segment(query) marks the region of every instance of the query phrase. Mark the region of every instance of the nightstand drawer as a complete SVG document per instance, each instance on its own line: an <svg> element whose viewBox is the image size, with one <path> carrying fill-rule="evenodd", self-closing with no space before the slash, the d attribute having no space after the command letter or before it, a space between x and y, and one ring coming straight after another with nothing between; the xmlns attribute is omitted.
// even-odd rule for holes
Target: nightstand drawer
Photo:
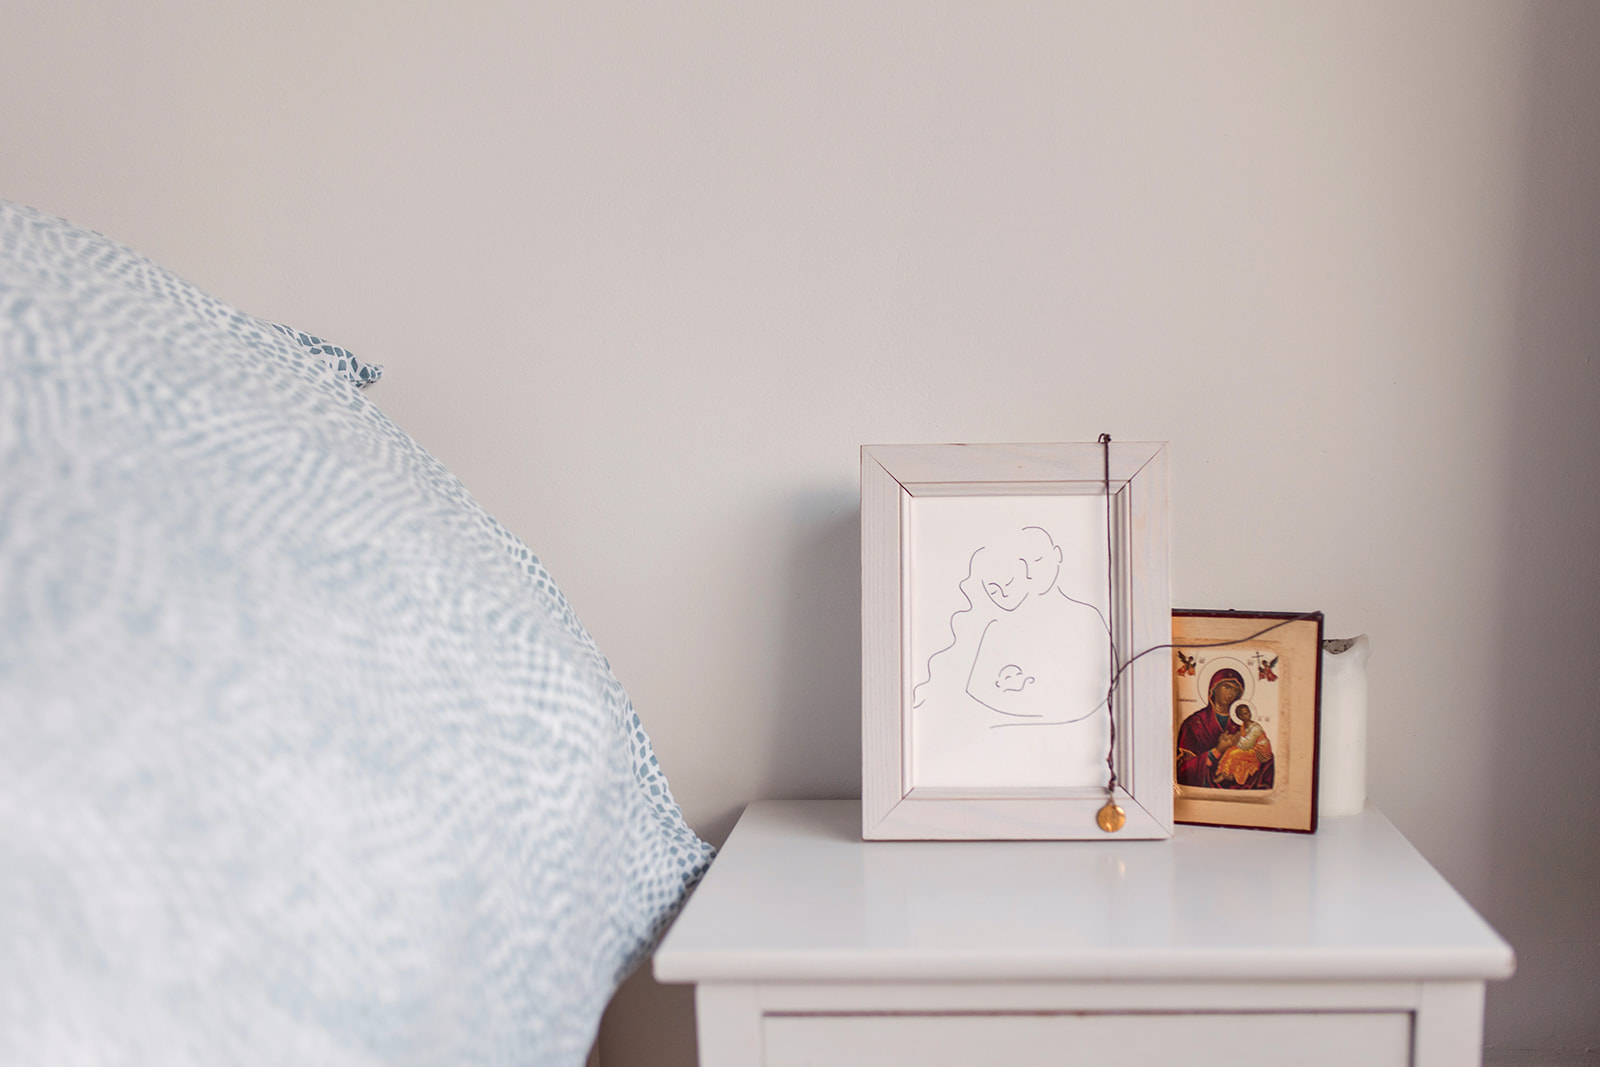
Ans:
<svg viewBox="0 0 1600 1067"><path fill-rule="evenodd" d="M979 1014L767 1015L763 1021L764 1067L1066 1067L1114 1065L1121 1067L1287 1067L1405 1067L1411 1063L1411 1013L1401 1012L1360 1013L1270 1013L1092 1014Z"/></svg>

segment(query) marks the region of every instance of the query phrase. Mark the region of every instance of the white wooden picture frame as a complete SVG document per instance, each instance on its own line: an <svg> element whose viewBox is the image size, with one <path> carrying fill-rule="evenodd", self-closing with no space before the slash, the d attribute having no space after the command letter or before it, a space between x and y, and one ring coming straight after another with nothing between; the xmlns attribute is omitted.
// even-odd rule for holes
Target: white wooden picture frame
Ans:
<svg viewBox="0 0 1600 1067"><path fill-rule="evenodd" d="M1095 816L1107 802L1108 754L1116 770L1115 802L1127 813L1118 838L1170 838L1173 825L1171 657L1135 654L1171 641L1167 459L1163 443L998 445L872 445L861 451L863 838L868 839L1107 839ZM1115 671L1119 676L1108 713L1105 684Z"/></svg>

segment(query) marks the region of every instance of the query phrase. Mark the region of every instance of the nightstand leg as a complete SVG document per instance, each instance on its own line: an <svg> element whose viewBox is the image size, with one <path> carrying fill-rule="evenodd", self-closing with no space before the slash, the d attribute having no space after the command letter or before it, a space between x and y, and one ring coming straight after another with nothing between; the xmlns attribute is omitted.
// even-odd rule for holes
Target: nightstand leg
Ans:
<svg viewBox="0 0 1600 1067"><path fill-rule="evenodd" d="M760 1067L763 1058L760 1003L755 986L702 983L697 985L695 993L699 1056L699 1067Z"/></svg>
<svg viewBox="0 0 1600 1067"><path fill-rule="evenodd" d="M1481 1067L1484 1002L1484 982L1428 982L1422 984L1420 1002L1415 1018L1413 1067Z"/></svg>

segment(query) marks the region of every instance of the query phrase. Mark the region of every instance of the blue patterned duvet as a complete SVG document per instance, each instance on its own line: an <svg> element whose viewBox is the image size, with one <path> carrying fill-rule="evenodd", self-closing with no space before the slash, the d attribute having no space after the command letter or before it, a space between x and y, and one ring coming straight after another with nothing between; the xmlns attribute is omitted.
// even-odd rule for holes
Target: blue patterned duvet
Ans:
<svg viewBox="0 0 1600 1067"><path fill-rule="evenodd" d="M0 1064L580 1064L615 981L637 962L709 861L709 849L684 825L626 695L539 560L472 501L460 483L381 414L319 346L229 308L111 241L22 207L0 203Z"/></svg>

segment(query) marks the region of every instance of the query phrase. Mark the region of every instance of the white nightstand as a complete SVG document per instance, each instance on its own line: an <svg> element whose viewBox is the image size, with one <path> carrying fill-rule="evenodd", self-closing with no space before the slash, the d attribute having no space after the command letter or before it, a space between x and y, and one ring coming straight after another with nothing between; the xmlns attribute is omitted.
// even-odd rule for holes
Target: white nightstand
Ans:
<svg viewBox="0 0 1600 1067"><path fill-rule="evenodd" d="M1513 952L1377 811L1325 822L1314 836L1180 826L1172 841L862 843L858 800L752 804L654 958L658 981L695 983L701 1067L1074 1065L1432 1067L1479 1064L1485 980L1511 975Z"/></svg>

